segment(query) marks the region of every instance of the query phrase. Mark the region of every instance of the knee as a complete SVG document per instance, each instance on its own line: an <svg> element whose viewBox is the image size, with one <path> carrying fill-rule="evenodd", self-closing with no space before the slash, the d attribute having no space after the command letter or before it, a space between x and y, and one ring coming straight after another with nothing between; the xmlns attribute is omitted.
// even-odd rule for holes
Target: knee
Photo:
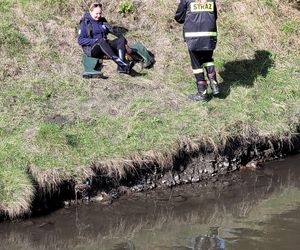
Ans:
<svg viewBox="0 0 300 250"><path fill-rule="evenodd" d="M102 38L100 39L98 39L97 43L100 45L106 44L107 43L106 39Z"/></svg>
<svg viewBox="0 0 300 250"><path fill-rule="evenodd" d="M127 44L127 41L125 37L122 36L118 38L119 44L123 45Z"/></svg>

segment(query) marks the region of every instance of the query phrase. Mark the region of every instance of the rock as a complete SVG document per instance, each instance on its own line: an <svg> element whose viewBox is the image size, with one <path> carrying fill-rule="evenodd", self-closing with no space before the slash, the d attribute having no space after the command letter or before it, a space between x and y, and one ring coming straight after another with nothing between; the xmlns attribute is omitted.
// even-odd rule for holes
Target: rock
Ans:
<svg viewBox="0 0 300 250"><path fill-rule="evenodd" d="M262 162L257 160L253 160L249 162L245 165L246 168L250 168L254 169L258 168L262 166Z"/></svg>
<svg viewBox="0 0 300 250"><path fill-rule="evenodd" d="M238 167L236 163L234 163L233 165L232 163L231 170L234 171L238 169Z"/></svg>
<svg viewBox="0 0 300 250"><path fill-rule="evenodd" d="M228 162L227 160L223 162L223 166L227 168L230 166L229 160Z"/></svg>
<svg viewBox="0 0 300 250"><path fill-rule="evenodd" d="M161 182L162 184L166 184L167 182L167 180L163 179Z"/></svg>
<svg viewBox="0 0 300 250"><path fill-rule="evenodd" d="M142 185L135 185L137 186L133 186L132 189L134 192L140 192L144 190L144 186Z"/></svg>
<svg viewBox="0 0 300 250"><path fill-rule="evenodd" d="M118 189L118 191L120 195L125 194L128 192L129 188L125 186L120 186Z"/></svg>
<svg viewBox="0 0 300 250"><path fill-rule="evenodd" d="M109 195L110 195L112 199L116 199L120 196L118 191L114 189L115 190L111 190L109 193Z"/></svg>
<svg viewBox="0 0 300 250"><path fill-rule="evenodd" d="M209 174L211 174L215 172L214 168L211 166L209 166L206 168L206 172Z"/></svg>
<svg viewBox="0 0 300 250"><path fill-rule="evenodd" d="M191 182L190 178L189 180L187 176L183 176L181 179L182 182L186 184Z"/></svg>
<svg viewBox="0 0 300 250"><path fill-rule="evenodd" d="M106 192L102 192L96 196L92 198L92 200L98 202L102 204L111 204L112 202L112 197L108 194Z"/></svg>
<svg viewBox="0 0 300 250"><path fill-rule="evenodd" d="M71 206L71 202L69 201L64 201L64 207L66 208Z"/></svg>
<svg viewBox="0 0 300 250"><path fill-rule="evenodd" d="M191 181L193 182L191 183L195 183L200 181L200 177L198 176L194 176Z"/></svg>
<svg viewBox="0 0 300 250"><path fill-rule="evenodd" d="M177 185L179 185L181 183L180 178L180 177L177 173L175 174L174 175L174 180Z"/></svg>

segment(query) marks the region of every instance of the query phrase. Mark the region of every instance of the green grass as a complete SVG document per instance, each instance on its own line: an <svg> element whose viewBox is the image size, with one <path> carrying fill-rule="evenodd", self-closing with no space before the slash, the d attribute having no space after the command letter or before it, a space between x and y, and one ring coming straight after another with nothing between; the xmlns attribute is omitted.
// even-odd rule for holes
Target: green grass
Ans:
<svg viewBox="0 0 300 250"><path fill-rule="evenodd" d="M7 50L11 56L17 53L22 53L26 47L28 47L30 44L26 37L16 28L14 23L12 22L8 22L2 19L1 17L0 30L0 46L6 48L7 48Z"/></svg>
<svg viewBox="0 0 300 250"><path fill-rule="evenodd" d="M214 98L207 103L192 103L187 100L187 95L196 91L195 80L192 74L188 52L182 38L182 28L172 19L177 6L173 1L160 1L161 6L143 0L141 6L135 9L135 18L121 16L117 11L118 3L103 1L108 19L115 21L115 25L131 27L128 34L129 42L140 41L155 54L156 64L153 69L141 70L136 77L118 75L112 62L106 60L103 71L110 78L106 80L82 80L81 52L74 35L74 28L82 15L81 1L21 1L4 1L0 3L1 20L0 29L1 59L4 63L0 67L0 133L1 137L0 170L0 210L12 216L17 215L18 199L20 213L29 209L34 189L31 178L40 185L54 188L63 180L79 180L89 173L92 163L97 162L123 174L122 161L152 159L168 166L168 160L178 148L178 140L189 140L195 143L209 143L219 148L225 140L236 136L251 137L253 131L260 136L282 137L294 134L299 123L300 78L298 49L299 12L291 8L289 16L282 15L288 6L284 3L277 6L274 1L261 1L241 4L247 6L245 13L236 12L231 2L221 2L219 7L230 11L221 11L219 17L219 42L214 56L222 93L220 98ZM268 11L267 26L261 25L261 16L250 10ZM237 15L249 15L254 22L238 21ZM112 168L109 162L117 162Z"/></svg>

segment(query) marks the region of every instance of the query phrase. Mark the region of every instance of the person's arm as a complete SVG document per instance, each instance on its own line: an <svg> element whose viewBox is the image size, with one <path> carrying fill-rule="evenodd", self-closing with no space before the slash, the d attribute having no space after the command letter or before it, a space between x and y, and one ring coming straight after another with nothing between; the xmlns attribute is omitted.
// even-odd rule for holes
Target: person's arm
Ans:
<svg viewBox="0 0 300 250"><path fill-rule="evenodd" d="M103 24L107 32L107 33L111 33L113 35L117 37L121 37L124 35L108 23L108 22L104 17L103 20Z"/></svg>
<svg viewBox="0 0 300 250"><path fill-rule="evenodd" d="M184 23L186 15L187 5L185 0L180 0L180 2L177 9L175 16L175 20L179 23L181 24Z"/></svg>
<svg viewBox="0 0 300 250"><path fill-rule="evenodd" d="M82 46L92 46L96 43L98 39L90 38L88 37L86 24L85 24L83 20L80 24L80 28L78 34L78 44Z"/></svg>
<svg viewBox="0 0 300 250"><path fill-rule="evenodd" d="M217 6L215 1L214 3L215 7L214 5L215 9L215 20L217 20Z"/></svg>

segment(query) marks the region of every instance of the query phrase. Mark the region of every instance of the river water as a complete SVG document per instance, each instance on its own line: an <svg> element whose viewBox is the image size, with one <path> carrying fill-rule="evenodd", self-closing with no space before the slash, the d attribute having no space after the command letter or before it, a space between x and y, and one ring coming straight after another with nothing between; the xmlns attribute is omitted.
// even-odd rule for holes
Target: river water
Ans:
<svg viewBox="0 0 300 250"><path fill-rule="evenodd" d="M119 250L123 249L154 250L170 249L174 250L201 249L270 249L274 250L291 249L300 249L300 154L283 160L265 164L264 169L254 171L246 170L235 173L239 180L225 187L206 188L198 184L181 186L176 188L165 190L159 190L143 193L137 193L130 196L124 196L109 205L103 205L96 203L61 209L46 216L15 222L5 222L0 224L0 249L104 249Z"/></svg>

